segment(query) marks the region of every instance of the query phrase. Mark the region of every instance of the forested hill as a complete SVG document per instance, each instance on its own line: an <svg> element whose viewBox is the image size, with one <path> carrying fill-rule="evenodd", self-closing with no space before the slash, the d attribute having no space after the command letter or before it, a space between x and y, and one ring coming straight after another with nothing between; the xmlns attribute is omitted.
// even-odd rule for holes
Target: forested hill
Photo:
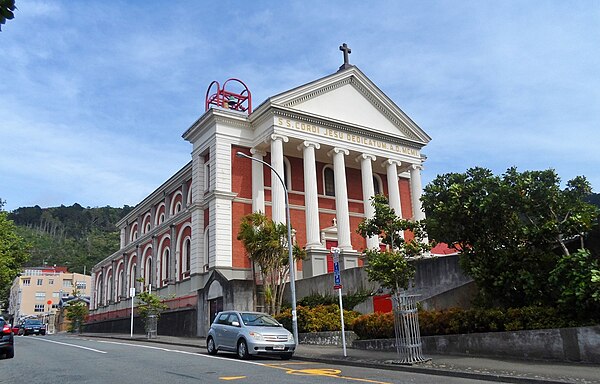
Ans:
<svg viewBox="0 0 600 384"><path fill-rule="evenodd" d="M31 256L25 266L59 265L68 267L69 271L89 274L92 266L119 249L119 233L115 224L134 208L129 206L121 208L106 207L96 208L85 208L77 204L68 207L64 206L47 208L33 207L24 207L16 209L9 214L9 219L13 220L18 229L19 233L31 246Z"/></svg>

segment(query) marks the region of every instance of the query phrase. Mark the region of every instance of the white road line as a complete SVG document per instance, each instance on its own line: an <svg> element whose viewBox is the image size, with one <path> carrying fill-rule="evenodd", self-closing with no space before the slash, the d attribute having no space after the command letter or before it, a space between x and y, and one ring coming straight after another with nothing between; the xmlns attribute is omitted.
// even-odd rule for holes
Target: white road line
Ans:
<svg viewBox="0 0 600 384"><path fill-rule="evenodd" d="M103 351L78 345L61 342L51 340L43 338L39 338L38 337L34 338L30 338L33 340L37 340L58 344L73 347L87 350L99 353L108 353L105 351Z"/></svg>
<svg viewBox="0 0 600 384"><path fill-rule="evenodd" d="M225 360L231 361L232 358L215 356L203 354L196 352L190 352L173 349L171 349L146 345L132 344L131 343L119 342L102 340L86 339L87 340L96 342L101 343L114 344L134 347L165 351L168 352L173 352L183 354L192 355L205 358ZM255 365L264 366L269 366L267 364L256 362L241 360L235 360L236 362Z"/></svg>

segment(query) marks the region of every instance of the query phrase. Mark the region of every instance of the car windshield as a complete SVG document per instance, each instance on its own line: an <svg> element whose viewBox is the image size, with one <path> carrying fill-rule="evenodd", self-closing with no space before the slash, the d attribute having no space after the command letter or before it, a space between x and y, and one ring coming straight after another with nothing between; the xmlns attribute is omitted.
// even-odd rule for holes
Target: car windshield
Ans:
<svg viewBox="0 0 600 384"><path fill-rule="evenodd" d="M260 313L241 313L241 317L244 324L248 326L254 326L275 327L279 327L280 325L275 319L268 315Z"/></svg>
<svg viewBox="0 0 600 384"><path fill-rule="evenodd" d="M25 322L25 325L42 325L41 321L37 320L29 320Z"/></svg>

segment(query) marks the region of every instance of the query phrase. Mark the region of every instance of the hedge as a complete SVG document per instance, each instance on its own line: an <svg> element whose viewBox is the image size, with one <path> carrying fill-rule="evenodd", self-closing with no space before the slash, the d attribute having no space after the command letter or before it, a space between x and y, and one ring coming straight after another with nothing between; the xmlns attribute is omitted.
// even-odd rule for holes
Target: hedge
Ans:
<svg viewBox="0 0 600 384"><path fill-rule="evenodd" d="M320 305L313 307L297 306L298 333L316 332L335 331L341 331L341 327L339 306L335 305ZM292 330L292 322L291 309L288 308L274 317L290 331ZM360 316L360 312L344 310L344 320L345 330L352 330L352 325L356 318Z"/></svg>

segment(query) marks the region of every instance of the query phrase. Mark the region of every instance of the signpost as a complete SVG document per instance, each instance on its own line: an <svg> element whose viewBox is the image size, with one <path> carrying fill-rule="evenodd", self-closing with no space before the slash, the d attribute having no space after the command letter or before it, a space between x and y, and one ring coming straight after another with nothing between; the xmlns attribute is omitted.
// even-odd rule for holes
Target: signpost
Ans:
<svg viewBox="0 0 600 384"><path fill-rule="evenodd" d="M333 257L334 286L333 288L338 291L341 323L343 350L344 357L348 356L347 355L346 349L345 330L343 313L342 290L339 261L340 249L336 247L332 247L331 250Z"/></svg>
<svg viewBox="0 0 600 384"><path fill-rule="evenodd" d="M131 287L129 293L130 298L131 296L131 311L130 330L130 338L133 338L133 333L134 315L133 313L134 309L134 303L135 291L135 287Z"/></svg>

